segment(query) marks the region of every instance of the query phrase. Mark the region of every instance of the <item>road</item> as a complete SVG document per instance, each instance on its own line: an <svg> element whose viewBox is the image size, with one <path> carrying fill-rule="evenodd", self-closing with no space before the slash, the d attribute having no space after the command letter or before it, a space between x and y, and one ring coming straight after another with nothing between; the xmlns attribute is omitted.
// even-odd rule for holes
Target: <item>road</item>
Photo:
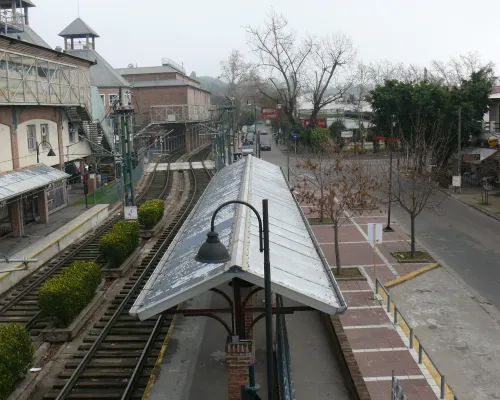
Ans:
<svg viewBox="0 0 500 400"><path fill-rule="evenodd" d="M417 240L437 258L451 268L469 285L500 311L500 222L487 216L451 197L440 192L428 201L437 204L445 195L446 197L437 210L425 210L417 217L416 224ZM287 173L287 166L286 153L282 153L274 144L271 151L262 151L262 158L281 166ZM392 213L393 219L410 233L410 220L406 213L398 207L393 206ZM296 164L294 154L290 158L290 164L293 169Z"/></svg>

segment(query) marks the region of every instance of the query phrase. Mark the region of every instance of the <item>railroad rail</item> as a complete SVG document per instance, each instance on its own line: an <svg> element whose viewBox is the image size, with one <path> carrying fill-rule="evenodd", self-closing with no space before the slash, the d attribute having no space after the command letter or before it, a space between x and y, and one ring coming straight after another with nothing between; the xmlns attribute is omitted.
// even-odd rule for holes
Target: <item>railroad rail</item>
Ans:
<svg viewBox="0 0 500 400"><path fill-rule="evenodd" d="M34 273L20 282L14 287L4 294L0 300L0 325L16 322L24 324L33 337L39 336L42 330L48 327L49 322L41 319L40 310L37 303L38 291L41 286L46 280L70 266L72 262L79 260L99 260L99 242L103 235L110 231L113 225L124 216L120 212L106 220L104 224L99 226L87 235L85 239L70 246L42 266ZM147 186L138 197L137 202L140 206L143 202L152 198L162 198L171 186L168 171L156 171L157 163ZM168 156L161 157L159 162L168 162L175 161L182 153L176 152Z"/></svg>
<svg viewBox="0 0 500 400"><path fill-rule="evenodd" d="M141 322L129 315L128 311L172 242L177 233L209 183L211 176L207 169L196 169L191 168L188 172L190 184L184 179L184 190L189 190L188 198L181 206L174 218L156 241L149 253L144 258L100 319L83 340L72 360L68 361L53 386L53 390L44 395L44 400L83 399L141 399L153 367L171 323L171 317L162 315ZM207 157L207 150L203 150L187 160L191 163Z"/></svg>

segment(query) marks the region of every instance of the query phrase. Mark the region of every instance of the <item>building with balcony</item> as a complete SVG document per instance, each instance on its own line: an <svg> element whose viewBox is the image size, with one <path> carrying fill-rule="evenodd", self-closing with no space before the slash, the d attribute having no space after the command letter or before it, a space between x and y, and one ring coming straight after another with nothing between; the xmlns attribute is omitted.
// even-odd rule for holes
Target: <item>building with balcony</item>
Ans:
<svg viewBox="0 0 500 400"><path fill-rule="evenodd" d="M210 93L202 88L199 82L187 76L183 67L168 59L162 59L162 66L144 67L135 67L131 65L127 68L122 68L115 70L131 84L132 102L135 112L136 130L152 136L163 135L170 132L164 140L165 150L172 150L180 141L181 145L185 145L187 151L191 151L204 144L209 140L205 134L209 130L208 126L211 120Z"/></svg>
<svg viewBox="0 0 500 400"><path fill-rule="evenodd" d="M68 171L75 171L87 163L93 163L98 155L104 152L109 156L113 138L102 119L105 113L99 92L91 83L91 68L96 62L50 48L29 26L28 10L35 6L30 0L0 0L0 22L2 34L0 38L0 138L2 145L0 149L0 231L11 231L22 236L23 225L34 220L49 221L49 214L64 206L67 202Z"/></svg>

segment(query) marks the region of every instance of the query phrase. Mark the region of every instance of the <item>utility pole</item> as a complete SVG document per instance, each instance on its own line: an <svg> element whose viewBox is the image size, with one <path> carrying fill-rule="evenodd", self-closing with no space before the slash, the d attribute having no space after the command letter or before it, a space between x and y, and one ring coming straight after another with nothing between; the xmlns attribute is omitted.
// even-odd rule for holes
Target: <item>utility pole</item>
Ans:
<svg viewBox="0 0 500 400"><path fill-rule="evenodd" d="M132 147L131 135L129 129L129 124L130 112L128 111L124 114L125 126L125 130L127 149L127 165L129 174L130 196L130 205L135 206L135 196L134 189L133 174L132 159L131 155Z"/></svg>
<svg viewBox="0 0 500 400"><path fill-rule="evenodd" d="M458 142L457 163L457 176L458 176L460 180L460 184L458 187L458 192L461 193L461 157L460 153L461 149L461 107L459 107L458 110Z"/></svg>
<svg viewBox="0 0 500 400"><path fill-rule="evenodd" d="M126 157L127 151L125 135L125 131L124 114L120 113L119 119L120 123L120 132L121 152L122 176L124 191L124 205L129 206L130 204L127 186L127 155Z"/></svg>
<svg viewBox="0 0 500 400"><path fill-rule="evenodd" d="M393 135L394 115L391 118L391 136L389 139L390 152L389 173L389 182L388 205L388 216L387 225L384 229L385 232L394 232L393 228L390 226L391 218L391 214L392 192L392 175L393 149L393 145L392 141Z"/></svg>

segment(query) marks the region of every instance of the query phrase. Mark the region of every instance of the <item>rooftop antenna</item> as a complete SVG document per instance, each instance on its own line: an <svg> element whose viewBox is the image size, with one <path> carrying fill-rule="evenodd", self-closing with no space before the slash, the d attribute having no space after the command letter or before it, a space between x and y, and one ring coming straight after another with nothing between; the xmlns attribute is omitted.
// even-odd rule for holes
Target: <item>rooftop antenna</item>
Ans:
<svg viewBox="0 0 500 400"><path fill-rule="evenodd" d="M80 17L80 0L77 0L77 9L78 17Z"/></svg>

